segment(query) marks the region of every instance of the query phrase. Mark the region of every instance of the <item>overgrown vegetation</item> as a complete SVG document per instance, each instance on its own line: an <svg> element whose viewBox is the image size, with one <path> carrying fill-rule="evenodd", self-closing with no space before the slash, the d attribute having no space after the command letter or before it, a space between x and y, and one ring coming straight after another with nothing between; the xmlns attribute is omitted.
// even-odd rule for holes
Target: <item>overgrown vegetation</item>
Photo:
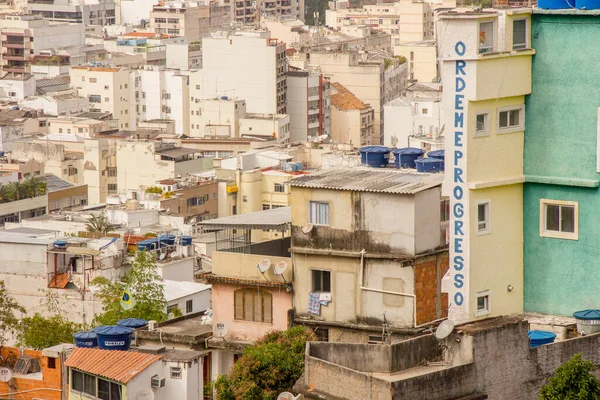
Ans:
<svg viewBox="0 0 600 400"><path fill-rule="evenodd" d="M17 334L19 327L19 317L26 312L25 308L18 304L14 298L8 294L4 281L0 281L0 346L5 344L9 338Z"/></svg>
<svg viewBox="0 0 600 400"><path fill-rule="evenodd" d="M125 318L139 318L149 320L162 321L166 319L166 302L161 277L156 271L156 265L154 255L145 251L138 251L131 268L120 281L113 282L105 277L97 277L91 282L99 288L97 296L102 300L103 312L95 316L93 325L114 325L119 320ZM136 305L128 310L124 310L120 303L123 292L127 288Z"/></svg>
<svg viewBox="0 0 600 400"><path fill-rule="evenodd" d="M245 348L242 356L235 364L229 374L220 376L214 383L214 387L218 400L234 400L238 399L257 400L275 400L282 391L290 391L297 380L301 375L304 369L304 357L306 342L314 339L314 334L305 327L298 326L285 331L275 331L268 334L254 345Z"/></svg>
<svg viewBox="0 0 600 400"><path fill-rule="evenodd" d="M88 232L106 234L114 230L114 226L110 223L104 214L97 214L91 216L86 223L86 228Z"/></svg>
<svg viewBox="0 0 600 400"><path fill-rule="evenodd" d="M73 343L73 334L82 330L81 325L71 322L61 315L57 314L50 317L45 317L36 312L32 317L26 317L21 320L20 327L17 337L17 345L39 350L57 345L61 343Z"/></svg>
<svg viewBox="0 0 600 400"><path fill-rule="evenodd" d="M594 376L590 372L596 368L592 361L583 360L581 352L573 356L569 361L557 368L553 376L549 380L548 384L543 386L540 395L540 400L600 400L600 381Z"/></svg>
<svg viewBox="0 0 600 400"><path fill-rule="evenodd" d="M155 186L151 186L146 189L145 192L146 193L162 194L163 193L163 189L159 187Z"/></svg>
<svg viewBox="0 0 600 400"><path fill-rule="evenodd" d="M47 188L46 183L37 177L32 177L20 182L13 182L6 184L0 184L0 203L4 203L36 197L46 194Z"/></svg>

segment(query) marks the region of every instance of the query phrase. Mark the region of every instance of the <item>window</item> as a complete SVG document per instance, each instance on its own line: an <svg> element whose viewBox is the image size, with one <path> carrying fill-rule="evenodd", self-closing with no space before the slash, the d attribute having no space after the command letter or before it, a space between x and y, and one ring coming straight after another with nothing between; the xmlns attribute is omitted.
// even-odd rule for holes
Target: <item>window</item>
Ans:
<svg viewBox="0 0 600 400"><path fill-rule="evenodd" d="M487 113L481 113L476 115L476 129L475 134L476 136L488 134L488 122L489 114Z"/></svg>
<svg viewBox="0 0 600 400"><path fill-rule="evenodd" d="M174 18L170 18L166 21L169 23L171 23L175 24L179 23L179 19Z"/></svg>
<svg viewBox="0 0 600 400"><path fill-rule="evenodd" d="M316 337L316 341L328 342L329 340L329 329L320 327L313 328L313 330Z"/></svg>
<svg viewBox="0 0 600 400"><path fill-rule="evenodd" d="M476 316L478 316L485 315L490 313L490 293L491 292L487 291L486 292L482 292L478 293L476 298L477 304Z"/></svg>
<svg viewBox="0 0 600 400"><path fill-rule="evenodd" d="M527 37L526 32L527 20L525 19L513 20L513 49L516 50L523 49L527 48Z"/></svg>
<svg viewBox="0 0 600 400"><path fill-rule="evenodd" d="M565 239L578 240L578 203L574 202L540 199L540 236L545 237L551 237Z"/></svg>
<svg viewBox="0 0 600 400"><path fill-rule="evenodd" d="M187 300L186 303L186 313L192 313L193 311L193 300Z"/></svg>
<svg viewBox="0 0 600 400"><path fill-rule="evenodd" d="M309 222L313 224L322 225L329 225L329 203L324 202L310 201L309 204Z"/></svg>
<svg viewBox="0 0 600 400"><path fill-rule="evenodd" d="M8 93L8 97L16 97L17 95L17 93L13 91L9 91Z"/></svg>
<svg viewBox="0 0 600 400"><path fill-rule="evenodd" d="M105 97L104 100L104 102L108 103L110 100L110 98L109 97Z"/></svg>
<svg viewBox="0 0 600 400"><path fill-rule="evenodd" d="M111 177L116 177L117 175L117 168L115 167L108 167L108 176Z"/></svg>
<svg viewBox="0 0 600 400"><path fill-rule="evenodd" d="M168 305L167 308L167 315L169 315L174 312L174 311L177 307L177 305Z"/></svg>
<svg viewBox="0 0 600 400"><path fill-rule="evenodd" d="M68 168L68 176L72 176L77 175L78 171L77 168L70 166Z"/></svg>
<svg viewBox="0 0 600 400"><path fill-rule="evenodd" d="M102 379L98 377L98 398L102 400L121 400L121 388L119 384Z"/></svg>
<svg viewBox="0 0 600 400"><path fill-rule="evenodd" d="M171 379L180 379L182 378L182 374L181 367L171 367L170 370L170 375Z"/></svg>
<svg viewBox="0 0 600 400"><path fill-rule="evenodd" d="M163 93L162 95L162 99L167 100L171 99L171 94L169 93Z"/></svg>
<svg viewBox="0 0 600 400"><path fill-rule="evenodd" d="M312 278L312 292L331 292L331 272L322 270L311 270Z"/></svg>
<svg viewBox="0 0 600 400"><path fill-rule="evenodd" d="M196 198L191 198L187 199L187 206L190 207L194 206L203 205L205 202L205 198L203 197L194 197Z"/></svg>
<svg viewBox="0 0 600 400"><path fill-rule="evenodd" d="M50 357L47 358L48 362L48 368L51 369L55 369L56 367L56 358Z"/></svg>
<svg viewBox="0 0 600 400"><path fill-rule="evenodd" d="M110 183L106 186L108 186L108 192L112 194L118 193L117 192L117 184L110 184Z"/></svg>
<svg viewBox="0 0 600 400"><path fill-rule="evenodd" d="M179 35L180 31L179 29L168 29L168 33L170 34Z"/></svg>
<svg viewBox="0 0 600 400"><path fill-rule="evenodd" d="M245 202L249 201L248 200L248 196L244 195L242 197L242 201Z"/></svg>
<svg viewBox="0 0 600 400"><path fill-rule="evenodd" d="M493 52L494 44L494 24L493 20L488 22L481 22L479 25L480 30L479 37L479 52L480 54Z"/></svg>
<svg viewBox="0 0 600 400"><path fill-rule="evenodd" d="M156 18L154 19L155 23L166 23L166 18Z"/></svg>
<svg viewBox="0 0 600 400"><path fill-rule="evenodd" d="M440 203L440 208L441 222L449 221L450 219L450 201L447 197L446 199L442 199Z"/></svg>
<svg viewBox="0 0 600 400"><path fill-rule="evenodd" d="M97 78L89 78L89 82L91 83L95 83L97 82Z"/></svg>
<svg viewBox="0 0 600 400"><path fill-rule="evenodd" d="M83 133L83 128L78 128L78 133Z"/></svg>
<svg viewBox="0 0 600 400"><path fill-rule="evenodd" d="M109 90L109 85L105 85L104 88L105 90Z"/></svg>
<svg viewBox="0 0 600 400"><path fill-rule="evenodd" d="M241 320L259 322L272 323L272 295L268 292L258 288L246 288L242 289L236 290L234 294L234 300L235 320Z"/></svg>
<svg viewBox="0 0 600 400"><path fill-rule="evenodd" d="M61 133L63 133L63 128L59 128L59 133L63 134Z"/></svg>
<svg viewBox="0 0 600 400"><path fill-rule="evenodd" d="M83 378L84 374L81 372L72 369L71 372L71 386L73 390L81 392L83 391L84 380Z"/></svg>
<svg viewBox="0 0 600 400"><path fill-rule="evenodd" d="M274 192L286 193L285 192L285 188L284 184L276 183L274 185Z"/></svg>
<svg viewBox="0 0 600 400"><path fill-rule="evenodd" d="M477 233L487 233L491 230L490 217L490 201L482 202L477 204L478 216L477 221Z"/></svg>
<svg viewBox="0 0 600 400"><path fill-rule="evenodd" d="M508 109L500 110L498 114L498 129L501 131L509 131L522 130L523 124L523 110L521 106L517 108L512 108Z"/></svg>
<svg viewBox="0 0 600 400"><path fill-rule="evenodd" d="M270 205L268 204L263 204L262 206L262 210L268 210L270 209Z"/></svg>
<svg viewBox="0 0 600 400"><path fill-rule="evenodd" d="M83 388L83 392L91 395L94 396L96 395L96 376L83 373L84 377L83 382L84 386Z"/></svg>
<svg viewBox="0 0 600 400"><path fill-rule="evenodd" d="M89 95L88 98L89 102L92 103L101 103L102 97L99 95Z"/></svg>

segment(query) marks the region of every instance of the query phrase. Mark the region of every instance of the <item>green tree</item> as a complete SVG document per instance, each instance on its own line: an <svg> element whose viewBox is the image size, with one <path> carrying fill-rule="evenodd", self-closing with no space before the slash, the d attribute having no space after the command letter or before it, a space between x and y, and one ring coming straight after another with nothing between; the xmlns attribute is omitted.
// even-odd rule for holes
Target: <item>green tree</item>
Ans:
<svg viewBox="0 0 600 400"><path fill-rule="evenodd" d="M213 383L217 396L217 400L233 400L237 399L258 400L275 400L281 392L290 390L301 375L304 369L304 358L306 342L315 338L312 332L303 326L298 326L285 331L275 331L268 334L254 345L245 348L242 356L233 367L229 375L222 375Z"/></svg>
<svg viewBox="0 0 600 400"><path fill-rule="evenodd" d="M15 201L20 200L27 198L26 187L20 183L18 182L12 182L8 184L7 183L7 188L9 195L12 199L11 201Z"/></svg>
<svg viewBox="0 0 600 400"><path fill-rule="evenodd" d="M82 329L81 325L69 321L61 315L57 314L47 318L37 313L30 317L22 318L17 338L17 342L18 346L24 346L28 348L38 349L38 350L57 345L61 343L71 343L73 339L72 335Z"/></svg>
<svg viewBox="0 0 600 400"><path fill-rule="evenodd" d="M549 380L548 384L543 386L540 395L540 400L600 400L600 381L589 372L596 368L592 362L582 359L582 354L580 353L573 356L569 361L557 368L553 376Z"/></svg>
<svg viewBox="0 0 600 400"><path fill-rule="evenodd" d="M0 281L0 346L5 344L8 339L18 333L19 319L16 314L25 314L25 308L18 304L14 298L8 294L4 281Z"/></svg>
<svg viewBox="0 0 600 400"><path fill-rule="evenodd" d="M108 220L105 215L101 214L95 214L90 217L87 221L86 226L87 231L89 232L105 234L108 233L114 229L114 227Z"/></svg>
<svg viewBox="0 0 600 400"><path fill-rule="evenodd" d="M102 300L104 312L96 315L94 321L94 325L113 325L119 320L125 318L138 318L161 321L166 320L166 301L164 295L164 289L160 275L158 274L154 256L150 253L145 251L138 251L135 259L130 270L126 273L121 281L113 282L103 277L97 277L91 283L99 288L97 296ZM135 305L132 309L124 310L120 302L124 288L128 288L129 292L133 298Z"/></svg>
<svg viewBox="0 0 600 400"><path fill-rule="evenodd" d="M39 177L33 176L31 178L27 179L21 183L24 189L23 189L26 195L31 198L39 196L46 194L47 188L46 183L42 181Z"/></svg>

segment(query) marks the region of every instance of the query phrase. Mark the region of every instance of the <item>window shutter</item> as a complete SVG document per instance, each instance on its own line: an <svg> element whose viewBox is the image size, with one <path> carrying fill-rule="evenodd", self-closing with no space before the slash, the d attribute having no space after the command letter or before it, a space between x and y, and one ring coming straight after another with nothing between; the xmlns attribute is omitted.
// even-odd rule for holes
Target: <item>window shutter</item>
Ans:
<svg viewBox="0 0 600 400"><path fill-rule="evenodd" d="M235 291L234 302L235 316L234 318L238 320L243 320L244 318L244 313L243 315L244 310L243 305L244 290L240 288L240 290Z"/></svg>
<svg viewBox="0 0 600 400"><path fill-rule="evenodd" d="M253 315L254 307L255 294L255 290L253 289L245 289L244 292L244 318L242 319L249 321L254 321L256 320Z"/></svg>
<svg viewBox="0 0 600 400"><path fill-rule="evenodd" d="M262 292L262 296L263 316L263 322L272 323L272 296L270 293L266 292Z"/></svg>

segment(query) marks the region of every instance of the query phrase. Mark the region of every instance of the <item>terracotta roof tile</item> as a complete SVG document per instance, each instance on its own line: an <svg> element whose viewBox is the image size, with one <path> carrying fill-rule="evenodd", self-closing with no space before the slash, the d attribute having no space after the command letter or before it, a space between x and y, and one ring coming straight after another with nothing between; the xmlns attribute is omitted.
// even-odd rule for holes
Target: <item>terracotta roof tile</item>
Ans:
<svg viewBox="0 0 600 400"><path fill-rule="evenodd" d="M126 384L129 381L152 364L162 358L162 356L129 351L107 350L103 350L92 348L76 348L64 364L67 366L82 371Z"/></svg>
<svg viewBox="0 0 600 400"><path fill-rule="evenodd" d="M282 287L291 286L291 282L267 281L241 278L229 277L215 275L211 273L203 274L202 273L201 278L211 283L225 283L232 284L249 286L266 287Z"/></svg>
<svg viewBox="0 0 600 400"><path fill-rule="evenodd" d="M332 106L333 105L339 109L344 110L362 110L368 107L367 105L360 100L352 93L338 82L333 82L331 85L339 92L331 95Z"/></svg>
<svg viewBox="0 0 600 400"><path fill-rule="evenodd" d="M55 288L64 289L70 281L68 273L62 273L55 275L55 277L49 282L48 287L51 288Z"/></svg>

